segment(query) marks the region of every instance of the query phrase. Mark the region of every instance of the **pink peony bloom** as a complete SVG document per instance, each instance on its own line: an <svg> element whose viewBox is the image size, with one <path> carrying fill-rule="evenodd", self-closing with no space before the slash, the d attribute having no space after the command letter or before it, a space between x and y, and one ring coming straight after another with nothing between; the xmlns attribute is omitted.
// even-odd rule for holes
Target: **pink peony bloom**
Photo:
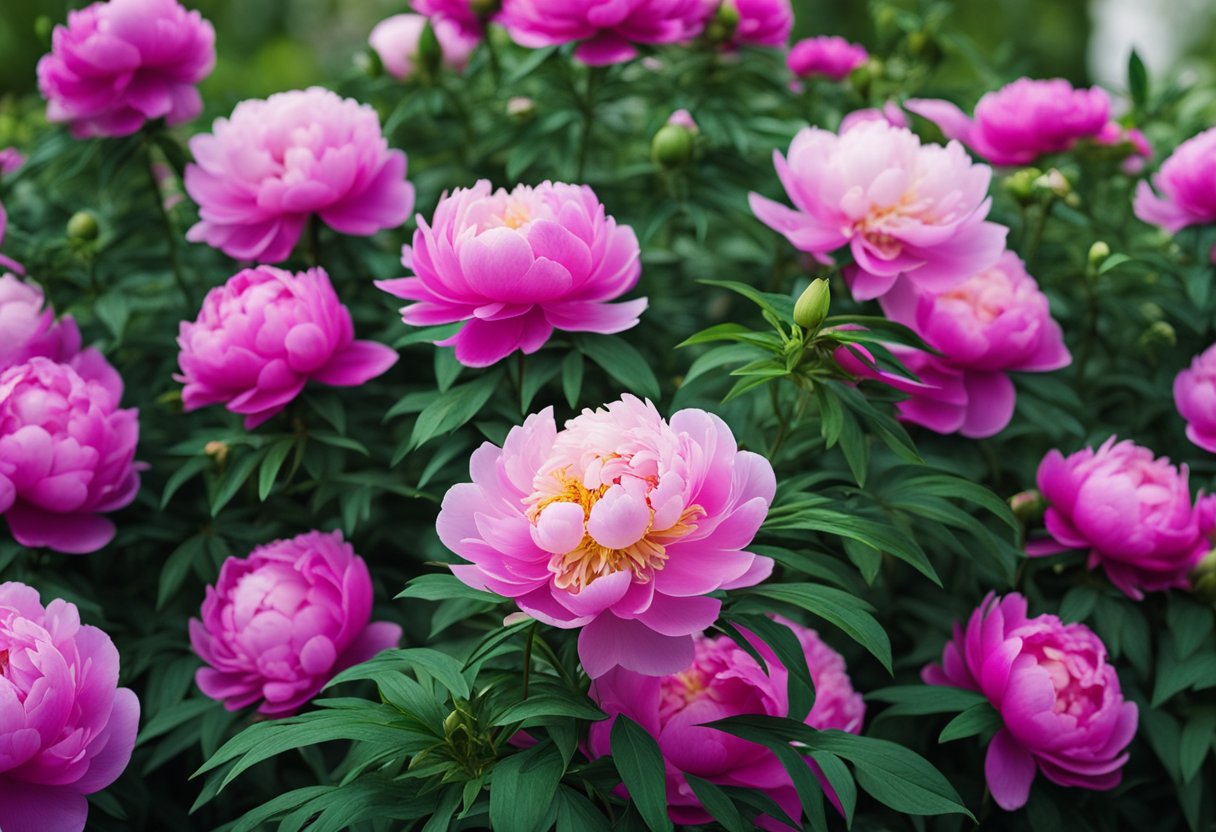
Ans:
<svg viewBox="0 0 1216 832"><path fill-rule="evenodd" d="M402 309L404 322L417 327L467 321L457 334L437 344L454 347L457 359L466 366L487 367L517 350L534 354L556 330L616 333L634 327L648 303L644 298L616 304L607 303L635 287L640 275L639 249L635 233L627 226L617 226L589 187L546 182L534 187L520 185L508 193L482 180L469 189L457 189L441 199L430 225L420 215L412 246L403 248L403 264L415 276L376 283L387 293L414 302Z"/></svg>
<svg viewBox="0 0 1216 832"><path fill-rule="evenodd" d="M992 164L1004 166L1029 164L1042 155L1068 151L1079 138L1097 138L1109 120L1110 102L1108 94L1100 88L1075 89L1064 79L1038 80L1022 78L996 91L986 93L976 105L974 120L950 102L933 99L911 99L904 104L907 109L937 124L947 138L959 140Z"/></svg>
<svg viewBox="0 0 1216 832"><path fill-rule="evenodd" d="M196 161L185 169L185 187L199 205L200 221L189 230L187 239L217 247L233 258L272 263L287 259L311 216L315 216L340 233L365 236L403 224L414 207L414 187L405 180L407 161L404 151L388 149L375 109L321 88L276 93L265 100L246 100L237 105L229 119L216 119L212 134L197 134L189 142Z"/></svg>
<svg viewBox="0 0 1216 832"><path fill-rule="evenodd" d="M216 61L214 28L195 11L189 11L174 0L108 0L68 13L68 25L54 28L51 52L41 58L37 68L40 90L48 101L47 118L53 122L69 122L76 137L125 136L138 131L148 121L162 118L171 126L189 121L201 112L202 102L196 85L209 75Z"/></svg>
<svg viewBox="0 0 1216 832"><path fill-rule="evenodd" d="M0 253L0 269L7 269L19 275L23 275L25 273L22 265L14 260ZM3 203L0 203L0 245L2 247L7 227L7 213Z"/></svg>
<svg viewBox="0 0 1216 832"><path fill-rule="evenodd" d="M864 108L847 113L843 118L838 132L842 135L862 123L875 121L884 122L894 127L905 128L909 127L907 118L900 107L893 101L888 100L881 109L877 108Z"/></svg>
<svg viewBox="0 0 1216 832"><path fill-rule="evenodd" d="M732 46L747 45L773 47L782 47L787 43L794 24L794 13L789 0L723 0L727 4L733 5L739 16L739 20L731 39Z"/></svg>
<svg viewBox="0 0 1216 832"><path fill-rule="evenodd" d="M440 19L452 22L469 38L481 39L484 33L484 17L473 8L472 0L412 0L411 6L416 13L429 17L433 20Z"/></svg>
<svg viewBox="0 0 1216 832"><path fill-rule="evenodd" d="M397 647L403 631L396 623L370 622L374 592L368 567L339 533L312 532L260 546L244 559L231 557L223 563L216 585L207 587L200 619L189 620L191 647L208 666L199 669L195 678L201 691L233 711L259 702L258 712L274 716L289 716L314 697L337 672L367 660L383 650Z"/></svg>
<svg viewBox="0 0 1216 832"><path fill-rule="evenodd" d="M1187 465L1177 469L1165 458L1154 458L1152 452L1129 441L1118 442L1112 435L1096 452L1086 447L1066 458L1057 449L1048 453L1039 466L1037 483L1048 505L1044 521L1052 540L1029 544L1028 556L1050 555L1069 549L1089 549L1088 567L1092 569L1100 565L1112 583L1132 599L1143 599L1143 592L1189 587L1189 572L1211 547L1208 539L1216 526L1216 497L1200 497L1193 506L1189 489Z"/></svg>
<svg viewBox="0 0 1216 832"><path fill-rule="evenodd" d="M0 370L24 363L37 355L61 363L67 363L80 352L81 335L73 319L69 315L57 322L53 311L45 306L45 298L40 288L33 284L22 282L9 273L0 276Z"/></svg>
<svg viewBox="0 0 1216 832"><path fill-rule="evenodd" d="M118 408L124 387L121 378L99 353L88 349L64 365L40 356L0 372L0 508L16 541L29 548L45 547L73 555L93 552L108 544L116 534L114 524L101 515L123 508L135 498L140 480L134 457L139 431L137 410Z"/></svg>
<svg viewBox="0 0 1216 832"><path fill-rule="evenodd" d="M44 608L37 590L18 582L0 583L0 826L7 832L83 832L89 811L86 797L111 785L127 767L134 746L140 714L140 702L130 689L118 687L120 656L109 636L98 628L81 624L77 606L57 598Z"/></svg>
<svg viewBox="0 0 1216 832"><path fill-rule="evenodd" d="M990 593L969 620L965 632L956 622L953 639L945 648L941 665L929 665L921 672L925 683L974 690L983 694L999 712L1003 725L988 747L984 771L995 803L1010 812L1024 805L1037 770L1057 785L1104 791L1118 786L1128 754L1125 749L1137 730L1138 706L1124 700L1114 667L1108 663L1105 644L1082 623L1063 624L1054 614L1028 619L1026 598L1014 593L999 599Z"/></svg>
<svg viewBox="0 0 1216 832"><path fill-rule="evenodd" d="M800 40L790 50L787 57L788 68L796 77L803 78L819 75L837 81L842 81L855 69L865 64L869 59L869 54L863 46L854 44L839 36L819 36Z"/></svg>
<svg viewBox="0 0 1216 832"><path fill-rule="evenodd" d="M794 209L752 193L751 208L760 220L786 237L795 247L823 259L847 245L855 262L848 275L854 296L861 301L884 295L903 276L925 290L942 291L991 266L1003 251L1007 228L985 220L990 204L987 194L992 169L971 162L960 144L923 145L913 133L878 120L854 125L845 137L817 128L803 128L792 142L787 159L774 151L774 164Z"/></svg>
<svg viewBox="0 0 1216 832"><path fill-rule="evenodd" d="M359 386L387 371L399 358L395 350L376 342L355 340L350 313L339 300L325 271L319 268L294 274L270 266L243 270L207 294L196 322L181 322L178 340L181 374L174 377L185 384L182 395L185 411L223 402L229 411L245 415L245 427L251 430L275 415L300 394L309 379L335 386Z"/></svg>
<svg viewBox="0 0 1216 832"><path fill-rule="evenodd" d="M501 21L516 42L526 47L535 48L579 42L574 54L577 59L589 65L607 65L630 60L637 55L636 44L670 44L690 39L698 34L704 24L703 0L539 0L504 0Z"/></svg>
<svg viewBox="0 0 1216 832"><path fill-rule="evenodd" d="M1164 162L1152 180L1157 193L1145 182L1139 183L1134 204L1135 215L1146 223L1159 226L1173 234L1189 226L1216 224L1216 189L1211 185L1216 179L1216 128L1212 128L1182 143Z"/></svg>
<svg viewBox="0 0 1216 832"><path fill-rule="evenodd" d="M802 810L792 780L772 751L703 724L739 715L788 716L787 669L765 643L743 631L768 665L768 673L729 637L695 636L693 663L680 672L660 678L617 668L593 682L590 695L611 719L591 724L587 745L591 758L611 755L610 733L617 714L623 714L646 729L657 741L665 760L669 818L678 826L711 823L712 819L686 781L685 772L717 784L759 790L774 800L791 818L798 819ZM815 631L778 618L792 630L803 647L816 692L814 706L804 721L818 730L835 729L859 734L866 707L861 696L854 692L842 657L819 639ZM768 829L787 829L772 818L760 817L755 825ZM806 760L835 804L837 799L811 759Z"/></svg>
<svg viewBox="0 0 1216 832"><path fill-rule="evenodd" d="M441 50L443 65L455 71L463 71L472 53L480 43L480 38L476 36L471 37L454 22L442 17L429 18L416 14L400 14L389 17L377 24L370 33L369 44L375 51L388 74L403 81L413 75L421 37L426 27L430 23Z"/></svg>
<svg viewBox="0 0 1216 832"><path fill-rule="evenodd" d="M1180 372L1175 379L1173 389L1176 408L1187 424L1186 433L1191 442L1209 452L1216 453L1216 344L1194 358L1189 368Z"/></svg>
<svg viewBox="0 0 1216 832"><path fill-rule="evenodd" d="M14 147L0 148L0 176L8 175L17 171L24 164L26 160L24 155Z"/></svg>
<svg viewBox="0 0 1216 832"><path fill-rule="evenodd" d="M1143 132L1137 129L1126 129L1116 121L1109 121L1094 139L1098 145L1110 147L1122 147L1127 153L1121 164L1121 169L1129 175L1136 175L1142 172L1153 155L1153 149Z"/></svg>
<svg viewBox="0 0 1216 832"><path fill-rule="evenodd" d="M678 109L671 114L665 124L683 127L691 132L695 133L699 132L699 126L693 117L687 109Z"/></svg>
<svg viewBox="0 0 1216 832"><path fill-rule="evenodd" d="M627 395L597 411L585 410L558 431L550 407L511 430L501 449L485 442L470 459L472 483L458 484L446 493L436 527L443 544L471 563L450 567L465 584L515 599L521 611L556 628L580 628L579 653L584 669L594 679L616 666L650 675L667 675L687 667L693 661L693 637L716 620L722 602L707 593L758 584L772 571L772 560L744 551L765 517L775 491L775 477L767 459L738 449L729 428L716 416L697 409L680 410L667 423L650 403Z"/></svg>

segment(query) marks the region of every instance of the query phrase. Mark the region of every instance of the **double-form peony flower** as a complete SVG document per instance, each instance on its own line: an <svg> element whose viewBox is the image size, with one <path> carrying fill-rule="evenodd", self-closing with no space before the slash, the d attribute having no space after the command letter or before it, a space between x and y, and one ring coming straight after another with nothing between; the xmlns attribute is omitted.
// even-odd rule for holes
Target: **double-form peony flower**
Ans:
<svg viewBox="0 0 1216 832"><path fill-rule="evenodd" d="M437 16L429 19L419 14L399 14L387 18L376 25L369 34L369 44L376 53L387 73L400 80L408 79L415 73L422 35L429 22L439 45L443 65L455 71L463 71L472 53L481 41L479 36L467 34L458 24L444 17Z"/></svg>
<svg viewBox="0 0 1216 832"><path fill-rule="evenodd" d="M185 187L199 207L200 221L186 233L190 241L207 243L236 259L275 263L287 258L313 215L340 233L365 236L403 224L414 207L414 187L406 180L407 158L403 151L388 148L375 109L321 88L276 93L267 99L239 102L229 119L216 119L212 133L193 136L189 145L196 161L186 168Z"/></svg>
<svg viewBox="0 0 1216 832"><path fill-rule="evenodd" d="M178 340L180 375L174 377L185 384L181 397L186 411L222 402L232 412L245 415L245 427L251 430L275 415L300 394L309 379L334 386L358 386L386 372L399 358L395 350L376 342L355 340L351 314L338 298L325 270L318 268L296 274L265 266L238 272L223 285L210 290L195 322L181 322Z"/></svg>
<svg viewBox="0 0 1216 832"><path fill-rule="evenodd" d="M617 333L636 325L648 302L643 298L616 304L607 303L635 287L640 275L639 246L633 231L627 226L618 226L589 187L546 182L534 187L521 185L510 191L494 190L484 179L469 189L458 189L442 198L429 225L420 215L412 246L403 249L403 264L414 276L376 283L380 288L399 298L415 302L402 309L404 322L418 326L467 321L458 333L438 345L455 347L455 356L463 365L479 367L491 365L517 350L530 354L541 348L555 330Z"/></svg>
<svg viewBox="0 0 1216 832"><path fill-rule="evenodd" d="M216 585L207 587L200 619L189 620L191 646L207 665L199 669L195 678L202 692L233 711L259 702L258 712L274 716L289 716L314 697L335 674L399 644L402 628L390 622L370 622L374 592L366 563L338 533L312 532L260 546L245 558L230 557L223 563Z"/></svg>
<svg viewBox="0 0 1216 832"><path fill-rule="evenodd" d="M801 40L791 47L787 56L787 64L791 72L800 79L815 76L823 76L835 81L842 81L855 69L865 64L869 59L869 54L864 47L850 42L840 36L819 36Z"/></svg>
<svg viewBox="0 0 1216 832"><path fill-rule="evenodd" d="M752 193L751 209L762 222L785 236L795 247L828 263L830 254L847 246L854 261L847 274L854 296L860 300L876 298L888 292L902 276L926 290L946 290L995 263L1004 247L1007 228L985 220L990 204L987 194L992 169L972 162L957 141L945 146L924 144L908 130L875 120L859 122L842 135L816 128L805 128L792 140L787 159L774 151L774 164L794 209Z"/></svg>
<svg viewBox="0 0 1216 832"><path fill-rule="evenodd" d="M1066 458L1057 450L1050 451L1040 464L1036 480L1048 507L1044 522L1052 539L1027 545L1029 556L1051 555L1069 549L1089 549L1088 568L1101 566L1110 581L1129 597L1140 600L1144 592L1189 587L1189 573L1211 547L1210 538L1216 526L1216 496L1201 496L1193 504L1189 487L1187 466L1175 467L1165 458L1154 458L1152 452L1127 440L1118 443L1113 435L1095 451L1086 447Z"/></svg>
<svg viewBox="0 0 1216 832"><path fill-rule="evenodd" d="M601 0L504 0L500 21L517 43L530 49L579 42L574 54L578 60L590 65L607 65L630 60L637 55L637 44L659 45L680 42L696 36L704 25L704 0L615 0L607 4Z"/></svg>
<svg viewBox="0 0 1216 832"><path fill-rule="evenodd" d="M1194 358L1189 368L1179 373L1175 379L1173 389L1176 408L1187 424L1186 435L1195 445L1216 454L1216 344Z"/></svg>
<svg viewBox="0 0 1216 832"><path fill-rule="evenodd" d="M599 410L585 410L558 431L550 407L510 431L502 448L486 442L470 458L471 483L457 484L446 493L436 527L443 544L469 562L450 567L465 584L514 599L522 612L559 629L580 628L578 651L584 669L595 679L616 666L648 675L665 675L685 669L694 660L693 637L716 619L722 602L707 595L717 590L756 585L771 573L772 560L744 551L765 518L776 489L772 466L758 454L738 450L731 432L721 418L697 409L682 409L665 422L652 404L627 395Z"/></svg>
<svg viewBox="0 0 1216 832"><path fill-rule="evenodd" d="M789 774L772 751L704 724L739 715L788 716L787 669L765 643L744 631L753 647L764 657L768 673L729 637L695 636L694 661L681 672L663 677L647 676L618 668L595 680L589 694L611 719L591 724L587 747L592 758L611 755L610 731L618 713L641 725L656 739L666 766L667 805L670 818L676 825L698 825L713 821L685 779L685 772L717 784L758 790L774 800L792 819L801 816L801 804ZM863 698L853 690L842 656L821 641L815 631L778 618L794 632L804 650L815 690L814 705L804 722L819 730L835 729L859 734L865 710ZM788 828L763 815L755 820L758 827L769 829ZM837 799L813 762L807 761L834 803Z"/></svg>
<svg viewBox="0 0 1216 832"><path fill-rule="evenodd" d="M1162 164L1160 170L1152 179L1153 188L1146 182L1139 183L1134 204L1135 215L1146 223L1159 226L1172 234L1190 226L1216 224L1216 189L1212 184L1216 179L1216 128L1212 128L1182 143Z"/></svg>
<svg viewBox="0 0 1216 832"><path fill-rule="evenodd" d="M29 548L46 547L63 553L82 554L99 550L113 539L116 527L103 515L127 506L139 489L139 466L133 462L139 433L137 410L118 408L124 387L118 374L97 351L87 350L65 365L40 356L0 372L0 508L16 541Z"/></svg>
<svg viewBox="0 0 1216 832"><path fill-rule="evenodd" d="M733 9L739 18L729 41L731 46L749 45L767 47L782 47L787 43L794 24L794 13L789 0L722 0L721 5ZM719 5L715 0L710 1L711 8Z"/></svg>
<svg viewBox="0 0 1216 832"><path fill-rule="evenodd" d="M937 124L947 138L959 140L988 162L999 166L1027 165L1043 155L1067 151L1081 138L1099 138L1110 120L1110 100L1108 94L1100 88L1075 89L1064 79L1041 80L1022 78L996 91L986 93L976 105L973 120L951 102L933 99L911 99L904 104L907 109Z"/></svg>
<svg viewBox="0 0 1216 832"><path fill-rule="evenodd" d="M163 118L170 126L189 121L201 113L202 101L196 86L211 72L216 58L213 27L195 11L189 11L174 0L108 0L68 13L68 25L54 28L51 52L41 59L37 68L40 89L48 101L47 118L53 122L68 122L77 137L130 135L149 121Z"/></svg>
<svg viewBox="0 0 1216 832"><path fill-rule="evenodd" d="M43 292L35 284L23 282L10 274L2 274L0 278L0 371L25 362L34 357L41 356L60 363L68 362L80 352L81 335L73 319L69 315L56 322L54 311L47 307Z"/></svg>
<svg viewBox="0 0 1216 832"><path fill-rule="evenodd" d="M1028 618L1026 598L1014 593L998 599L990 593L968 621L965 632L956 622L953 639L945 648L941 665L928 665L921 674L926 683L974 690L983 694L1000 714L1003 724L988 746L984 771L995 802L1008 811L1025 805L1036 770L1058 785L1108 791L1119 784L1128 755L1125 749L1136 732L1138 712L1136 704L1124 700L1114 667L1108 664L1106 647L1093 632L1080 623L1064 624L1054 614Z"/></svg>
<svg viewBox="0 0 1216 832"><path fill-rule="evenodd" d="M487 13L483 13L474 8L473 0L412 0L411 6L414 11L431 19L433 23L445 21L455 24L467 38L480 40L484 33L486 20L494 15ZM495 2L479 2L481 7L493 7Z"/></svg>

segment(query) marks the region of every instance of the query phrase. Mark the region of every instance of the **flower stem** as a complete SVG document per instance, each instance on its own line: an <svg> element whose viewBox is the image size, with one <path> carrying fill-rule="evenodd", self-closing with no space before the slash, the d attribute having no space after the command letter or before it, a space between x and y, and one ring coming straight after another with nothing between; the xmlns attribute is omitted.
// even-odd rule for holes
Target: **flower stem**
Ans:
<svg viewBox="0 0 1216 832"><path fill-rule="evenodd" d="M583 118L583 125L577 163L575 180L578 184L583 182L588 155L595 123L595 112L596 96L604 70L602 67L590 67L584 92L580 102Z"/></svg>
<svg viewBox="0 0 1216 832"><path fill-rule="evenodd" d="M770 382L769 387L770 399L773 411L778 423L778 431L768 455L770 462L775 461L777 454L789 432L789 424L780 405L778 390L775 383Z"/></svg>
<svg viewBox="0 0 1216 832"><path fill-rule="evenodd" d="M320 228L320 221L318 215L314 214L309 217L308 226L308 253L311 267L316 268L320 267L321 263Z"/></svg>
<svg viewBox="0 0 1216 832"><path fill-rule="evenodd" d="M184 303L188 310L192 311L196 305L194 297L181 266L178 249L177 230L164 204L164 199L156 176L155 163L149 138L145 136L144 147L148 180L155 206L160 217L168 247L171 269Z"/></svg>
<svg viewBox="0 0 1216 832"><path fill-rule="evenodd" d="M522 699L527 700L529 693L529 687L533 644L536 634L538 623L534 623L531 627L528 628L524 647L523 662Z"/></svg>

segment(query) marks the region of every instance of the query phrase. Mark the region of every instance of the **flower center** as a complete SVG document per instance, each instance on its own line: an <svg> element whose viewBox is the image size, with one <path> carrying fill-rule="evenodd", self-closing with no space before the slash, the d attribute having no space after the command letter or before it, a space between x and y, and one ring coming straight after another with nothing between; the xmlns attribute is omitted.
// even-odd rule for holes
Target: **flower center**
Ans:
<svg viewBox="0 0 1216 832"><path fill-rule="evenodd" d="M509 200L501 216L502 225L511 229L518 229L534 220L531 207L521 200Z"/></svg>
<svg viewBox="0 0 1216 832"><path fill-rule="evenodd" d="M1075 669L1069 666L1070 658L1057 648L1046 647L1043 651L1044 657L1040 664L1050 675L1056 696L1052 711L1057 714L1066 714L1082 721L1101 706L1101 689L1085 685L1081 679L1077 677Z"/></svg>

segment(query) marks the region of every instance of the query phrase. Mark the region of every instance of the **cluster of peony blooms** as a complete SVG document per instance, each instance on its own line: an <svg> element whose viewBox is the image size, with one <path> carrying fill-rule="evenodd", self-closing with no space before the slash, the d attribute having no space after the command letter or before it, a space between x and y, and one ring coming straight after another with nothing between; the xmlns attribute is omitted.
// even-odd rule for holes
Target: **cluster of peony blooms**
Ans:
<svg viewBox="0 0 1216 832"><path fill-rule="evenodd" d="M1160 170L1153 178L1153 187L1143 180L1139 183L1134 204L1135 214L1144 222L1159 226L1173 235L1187 227L1216 224L1216 191L1210 186L1216 174L1216 128L1211 128L1182 143L1162 164ZM1216 263L1216 246L1209 255Z"/></svg>

